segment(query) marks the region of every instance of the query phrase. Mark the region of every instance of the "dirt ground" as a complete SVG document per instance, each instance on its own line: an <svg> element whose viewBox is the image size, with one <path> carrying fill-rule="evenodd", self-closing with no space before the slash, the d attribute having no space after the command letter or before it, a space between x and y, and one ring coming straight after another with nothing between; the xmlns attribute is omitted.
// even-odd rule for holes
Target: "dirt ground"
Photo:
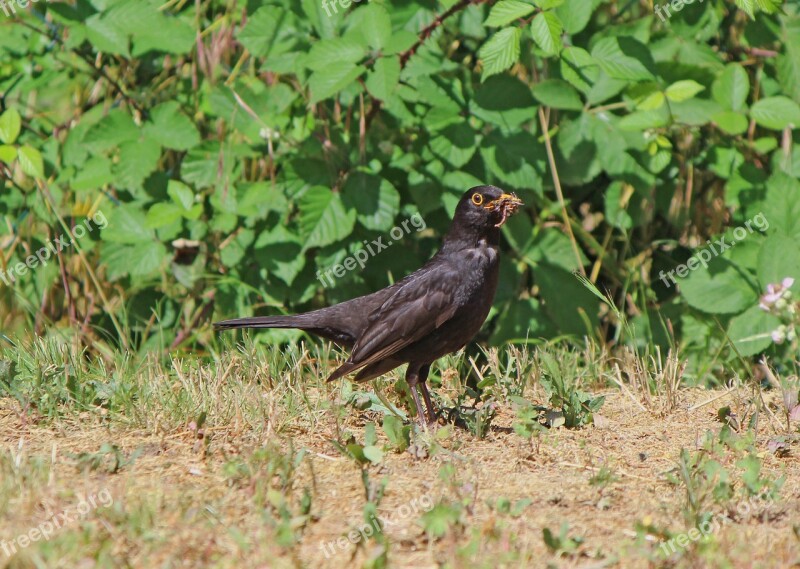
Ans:
<svg viewBox="0 0 800 569"><path fill-rule="evenodd" d="M658 419L620 391L610 391L594 426L575 430L552 429L531 442L513 432L514 410L503 405L485 440L454 428L439 432L435 451L386 453L380 465L369 467L370 480L389 479L378 509L388 541L389 567L489 566L540 567L800 567L800 475L797 455L790 450L781 457L767 451L767 434L756 440L763 475L786 476L779 501L763 504L742 515L710 505L715 516L728 515L732 521L712 527L709 538L665 554L658 531L685 532L686 488L668 482L683 447L693 452L701 447L706 431L720 432L717 410L733 396L708 390L683 391L682 409ZM113 498L113 507L93 509L81 520L9 556L0 551L0 567L206 567L356 567L368 562L379 550L376 541L349 543L347 533L363 525L365 496L360 467L334 447L335 427L295 428L281 434L279 448L291 458L290 450L306 452L281 487L279 467L232 484L231 465L276 439L266 430L262 440L255 440L238 425L213 428L202 442L192 430L146 432L88 418L62 421L54 428L24 422L16 402L0 399L0 490L0 538L7 542L105 488ZM288 544L264 504L277 504L276 487L295 511L305 488L311 496L310 518L286 516L297 537ZM421 521L425 512L444 499L464 504L460 518L440 539L433 539ZM566 521L569 536L582 539L575 547L556 552L544 543L544 527L556 534ZM124 460L119 465L106 454L96 466L87 468L87 453L97 453L105 442L114 442ZM512 515L492 507L500 498L531 501ZM367 415L353 411L347 421L352 432L361 433ZM734 470L737 457L731 456L722 466ZM599 474L611 474L606 484L594 479ZM441 468L448 463L455 467L445 477Z"/></svg>

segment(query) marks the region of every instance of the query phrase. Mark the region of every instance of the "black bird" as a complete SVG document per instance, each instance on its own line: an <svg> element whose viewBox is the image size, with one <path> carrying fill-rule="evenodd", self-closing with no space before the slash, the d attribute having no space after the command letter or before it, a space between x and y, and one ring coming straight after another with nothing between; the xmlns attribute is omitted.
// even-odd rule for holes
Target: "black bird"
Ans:
<svg viewBox="0 0 800 569"><path fill-rule="evenodd" d="M443 246L423 267L387 288L325 308L297 315L241 318L214 323L215 329L258 328L296 328L331 340L337 344L352 349L349 359L329 376L328 382L357 371L356 382L373 379L407 362L406 379L414 400L419 420L424 424L424 416L417 389L420 385L427 410L428 421L435 422L436 416L426 382L432 362L463 347L476 335L488 315L497 288L499 269L498 247L501 226L523 203L515 196L493 186L477 186L466 192L458 203L450 229L444 238Z"/></svg>

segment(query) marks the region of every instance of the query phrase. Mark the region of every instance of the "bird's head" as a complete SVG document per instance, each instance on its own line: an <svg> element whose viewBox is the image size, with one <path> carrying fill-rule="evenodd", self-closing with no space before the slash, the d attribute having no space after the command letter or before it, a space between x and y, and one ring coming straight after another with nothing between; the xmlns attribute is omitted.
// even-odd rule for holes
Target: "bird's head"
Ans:
<svg viewBox="0 0 800 569"><path fill-rule="evenodd" d="M514 194L505 192L498 187L485 185L471 188L462 197L456 209L453 222L454 226L468 227L475 230L484 231L493 228L498 228L524 203Z"/></svg>

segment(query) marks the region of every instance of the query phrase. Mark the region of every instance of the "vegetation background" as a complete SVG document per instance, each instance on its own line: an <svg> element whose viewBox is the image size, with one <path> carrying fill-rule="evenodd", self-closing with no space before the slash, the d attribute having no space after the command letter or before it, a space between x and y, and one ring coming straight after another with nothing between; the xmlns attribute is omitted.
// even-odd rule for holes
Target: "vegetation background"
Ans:
<svg viewBox="0 0 800 569"><path fill-rule="evenodd" d="M492 392L520 398L532 386L575 427L590 423L610 385L641 398L638 408L674 408L677 388L726 386L734 377L776 387L797 376L800 269L800 4L786 0L709 0L691 3L626 0L77 0L60 2L0 2L0 272L0 394L27 426L31 411L53 420L75 411L105 422L106 412L140 426L193 424L196 435L207 419L221 430L235 408L249 418L274 412L247 381L272 383L289 364L294 379L322 373L302 352L273 350L302 337L296 332L263 331L241 348L244 360L269 370L269 380L247 367L238 391L217 397L193 384L175 355L226 369L217 389L238 365L222 354L233 349L210 330L212 321L235 316L304 311L382 288L423 264L437 248L460 194L471 186L490 183L519 194L527 206L504 226L501 284L489 320L469 358L447 360L434 380L439 384L453 367L472 378L456 385L452 401ZM319 276L416 214L426 221L425 231L409 231L392 247L325 287ZM335 419L341 451L361 465L378 463L374 427L361 446L349 446ZM37 252L99 218L105 220L41 264ZM545 534L548 550L557 557L581 550L565 531ZM344 398L362 409L390 411L381 399L354 392L346 382ZM298 525L272 493L279 536L291 535ZM267 455L259 454L247 466L226 464L226 481L258 470ZM464 513L444 509L426 525L430 537ZM716 467L680 454L686 470L705 480ZM734 245L702 265L690 260L722 239ZM797 387L785 395L788 430L796 432ZM189 394L176 399L152 380L161 373ZM530 440L539 411L524 406L531 415L514 429ZM295 410L292 383L269 404ZM409 434L392 422L382 425L397 449ZM687 508L687 529L706 514L694 498ZM287 493L296 454L288 453L281 467ZM254 437L286 432L253 421ZM485 437L490 419L477 417L471 432ZM758 492L759 470L748 462L749 479ZM531 360L520 345L545 347ZM679 481L691 495L696 481L689 475ZM505 384L512 367L518 371L516 388ZM123 460L105 445L97 455ZM239 409L236 397L248 397L249 411ZM749 222L755 231L735 233Z"/></svg>

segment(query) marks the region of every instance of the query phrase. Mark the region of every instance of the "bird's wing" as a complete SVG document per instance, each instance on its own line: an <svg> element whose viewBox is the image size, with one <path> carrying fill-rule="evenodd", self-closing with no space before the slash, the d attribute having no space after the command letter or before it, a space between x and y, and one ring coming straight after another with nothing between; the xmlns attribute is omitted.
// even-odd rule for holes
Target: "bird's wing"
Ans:
<svg viewBox="0 0 800 569"><path fill-rule="evenodd" d="M372 364L389 356L429 334L453 317L458 308L454 293L455 285L462 279L457 270L445 264L440 264L422 274L418 273L397 288L396 292L370 314L368 325L355 345L348 361L331 378L339 377L357 369Z"/></svg>

